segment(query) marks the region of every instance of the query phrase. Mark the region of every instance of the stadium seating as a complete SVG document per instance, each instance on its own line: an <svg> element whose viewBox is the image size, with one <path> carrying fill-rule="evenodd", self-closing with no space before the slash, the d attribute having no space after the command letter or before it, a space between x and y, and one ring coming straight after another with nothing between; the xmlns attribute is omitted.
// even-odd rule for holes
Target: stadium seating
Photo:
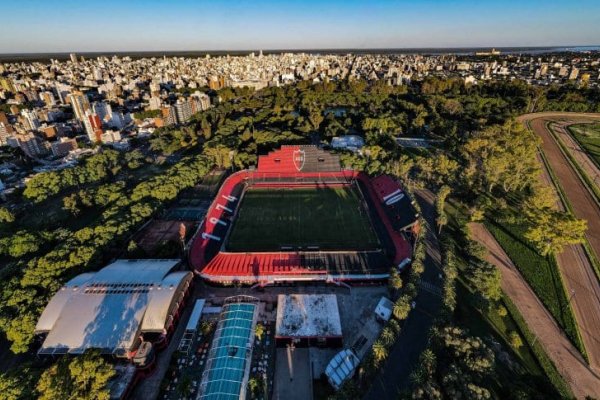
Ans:
<svg viewBox="0 0 600 400"><path fill-rule="evenodd" d="M412 203L412 200L405 194L397 181L388 175L381 175L371 180L372 186L376 193L377 199L384 205L384 209L389 219L392 223L394 230L400 231L409 229L417 223L418 219L418 215Z"/></svg>
<svg viewBox="0 0 600 400"><path fill-rule="evenodd" d="M282 146L281 148L263 156L259 156L258 167L258 171L266 173L293 174L299 172L307 173L316 172L336 172L342 169L340 163L339 156L330 153L313 146L302 145L304 146ZM294 160L294 158L298 156L301 151L304 161Z"/></svg>

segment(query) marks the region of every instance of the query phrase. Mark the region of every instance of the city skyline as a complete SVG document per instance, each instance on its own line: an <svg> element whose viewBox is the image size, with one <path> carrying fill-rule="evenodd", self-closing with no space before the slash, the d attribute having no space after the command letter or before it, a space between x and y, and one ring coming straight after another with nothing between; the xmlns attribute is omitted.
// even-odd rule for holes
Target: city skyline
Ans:
<svg viewBox="0 0 600 400"><path fill-rule="evenodd" d="M0 27L0 53L135 51L201 51L263 49L325 49L493 47L534 46L583 46L600 44L600 3L585 0L568 3L557 1L539 1L490 3L465 0L451 2L431 0L414 4L403 1L347 2L333 1L319 2L311 0L294 1L283 4L270 0L264 0L248 4L241 2L228 3L219 1L210 3L183 1L168 3L157 1L144 2L134 1L123 5L111 0L103 2L100 8L96 5L51 1L28 1L4 5L3 10L10 17ZM17 17L26 14L26 19Z"/></svg>

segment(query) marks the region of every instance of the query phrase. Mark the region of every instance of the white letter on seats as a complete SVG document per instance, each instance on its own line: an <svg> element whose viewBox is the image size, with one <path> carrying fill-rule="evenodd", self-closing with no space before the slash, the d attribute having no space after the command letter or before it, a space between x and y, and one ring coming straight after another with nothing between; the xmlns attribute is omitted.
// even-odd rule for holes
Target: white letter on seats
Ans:
<svg viewBox="0 0 600 400"><path fill-rule="evenodd" d="M217 210L224 210L231 213L234 211L220 204L219 203L216 207Z"/></svg>
<svg viewBox="0 0 600 400"><path fill-rule="evenodd" d="M222 240L221 239L221 238L214 235L203 232L202 234L202 238L205 239L210 239L218 241Z"/></svg>
<svg viewBox="0 0 600 400"><path fill-rule="evenodd" d="M218 219L214 217L211 217L209 220L213 225L218 224L220 224L226 226L227 224L227 223Z"/></svg>

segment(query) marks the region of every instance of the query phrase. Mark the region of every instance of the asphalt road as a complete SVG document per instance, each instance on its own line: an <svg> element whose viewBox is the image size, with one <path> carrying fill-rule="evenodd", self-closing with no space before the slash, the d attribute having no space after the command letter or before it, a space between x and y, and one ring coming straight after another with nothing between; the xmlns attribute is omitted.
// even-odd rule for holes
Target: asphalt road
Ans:
<svg viewBox="0 0 600 400"><path fill-rule="evenodd" d="M439 292L443 283L439 277L441 269L441 257L437 235L435 229L435 217L434 202L435 196L430 190L420 190L416 192L417 200L421 207L423 215L429 226L425 240L426 249L425 268L420 280L425 284L420 285L416 299L416 308L412 310L404 323L399 337L391 349L387 360L366 395L364 400L397 400L400 391L409 387L410 381L410 374L417 365L420 354L426 348L429 337L428 333L433 324L434 317L439 312L442 302Z"/></svg>
<svg viewBox="0 0 600 400"><path fill-rule="evenodd" d="M548 121L556 121L567 119L577 121L593 118L600 118L599 114L546 113L542 114L531 114L520 117L520 121L527 122L531 128L543 141L541 148L566 195L577 217L588 221L588 231L586 235L591 247L596 254L600 256L600 209L594 197L589 191L567 159L546 126ZM556 257L569 294L572 298L571 302L591 366L598 374L600 370L600 283L582 245L565 246L565 250ZM541 178L547 181L548 176Z"/></svg>

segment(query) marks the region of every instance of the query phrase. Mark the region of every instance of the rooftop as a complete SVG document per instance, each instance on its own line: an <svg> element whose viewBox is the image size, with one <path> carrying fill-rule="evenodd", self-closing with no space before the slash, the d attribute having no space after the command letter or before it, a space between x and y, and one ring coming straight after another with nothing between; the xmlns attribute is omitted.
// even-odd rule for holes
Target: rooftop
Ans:
<svg viewBox="0 0 600 400"><path fill-rule="evenodd" d="M300 338L313 337L342 337L342 332L337 299L335 295L304 295L293 294L289 295L279 295L278 299L276 323L276 337Z"/></svg>
<svg viewBox="0 0 600 400"><path fill-rule="evenodd" d="M83 353L86 349L95 348L109 354L123 354L133 349L141 332L163 332L171 321L170 314L187 288L192 278L191 272L171 272L180 260L118 260L95 273L84 273L72 279L57 292L45 308L36 326L35 333L48 333L38 354Z"/></svg>
<svg viewBox="0 0 600 400"><path fill-rule="evenodd" d="M239 399L244 397L246 382L248 378L252 348L256 310L256 304L247 302L233 302L224 305L215 333L204 371L197 399L202 400L212 399L216 400Z"/></svg>

